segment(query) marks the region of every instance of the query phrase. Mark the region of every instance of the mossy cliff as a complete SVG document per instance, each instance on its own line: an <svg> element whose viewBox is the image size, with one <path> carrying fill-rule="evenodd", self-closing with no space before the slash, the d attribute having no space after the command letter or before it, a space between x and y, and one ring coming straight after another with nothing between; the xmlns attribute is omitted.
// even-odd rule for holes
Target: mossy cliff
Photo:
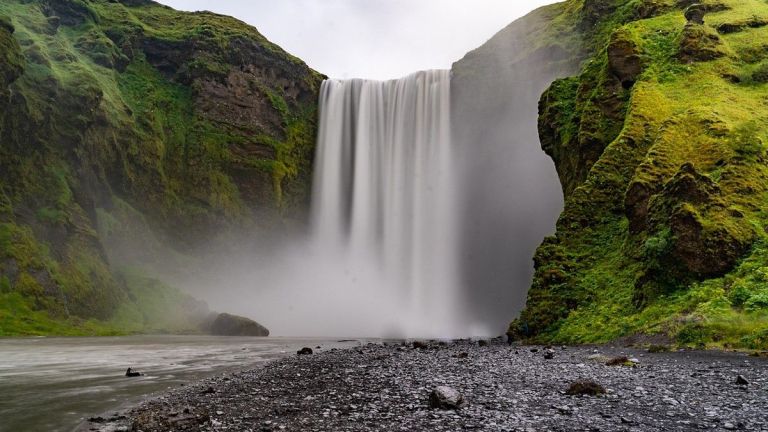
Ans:
<svg viewBox="0 0 768 432"><path fill-rule="evenodd" d="M0 3L0 334L71 333L141 328L140 293L185 299L185 295L119 271L107 246L130 242L128 249L152 262L152 245L141 240L147 231L182 254L192 255L215 238L273 228L291 219L301 219L305 211L316 122L317 95L322 77L239 20L209 13L182 13L147 0L5 0ZM187 309L198 310L193 301Z"/></svg>
<svg viewBox="0 0 768 432"><path fill-rule="evenodd" d="M525 311L510 327L510 336L549 342L604 342L624 337L666 340L686 345L768 349L768 83L768 3L758 0L704 0L697 3L685 0L583 0L563 3L561 19L569 18L587 56L579 75L555 81L541 98L539 124L542 147L554 159L567 202L554 236L546 239L535 255L536 272Z"/></svg>

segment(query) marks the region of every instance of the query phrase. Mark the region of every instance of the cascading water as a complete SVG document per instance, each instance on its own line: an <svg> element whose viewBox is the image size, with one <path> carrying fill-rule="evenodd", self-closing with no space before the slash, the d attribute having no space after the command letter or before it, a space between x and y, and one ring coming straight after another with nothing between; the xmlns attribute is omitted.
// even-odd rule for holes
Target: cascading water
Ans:
<svg viewBox="0 0 768 432"><path fill-rule="evenodd" d="M339 294L356 297L374 307L391 308L390 312L369 318L387 321L378 323L388 335L418 336L451 336L472 334L472 329L460 318L456 227L450 133L450 71L422 71L399 80L385 81L353 80L328 80L323 83L320 98L320 123L312 211L312 219L316 249L335 257L344 274L344 285L359 292Z"/></svg>

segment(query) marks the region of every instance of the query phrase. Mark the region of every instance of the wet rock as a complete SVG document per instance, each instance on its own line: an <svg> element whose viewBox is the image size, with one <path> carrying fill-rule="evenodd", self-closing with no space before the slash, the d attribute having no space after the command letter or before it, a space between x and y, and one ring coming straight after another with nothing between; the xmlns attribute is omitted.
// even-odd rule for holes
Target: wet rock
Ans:
<svg viewBox="0 0 768 432"><path fill-rule="evenodd" d="M749 381L743 376L742 375L738 375L736 380L736 384L740 385L745 386L749 385Z"/></svg>
<svg viewBox="0 0 768 432"><path fill-rule="evenodd" d="M213 321L210 325L209 331L212 335L223 336L248 336L265 337L269 335L269 330L258 323L248 318L224 313L220 313Z"/></svg>
<svg viewBox="0 0 768 432"><path fill-rule="evenodd" d="M544 358L547 359L553 359L555 354L555 351L551 349L547 349L544 353Z"/></svg>
<svg viewBox="0 0 768 432"><path fill-rule="evenodd" d="M586 379L585 380L581 380L571 383L566 391L566 395L584 395L595 396L607 393L606 392L605 388L594 380Z"/></svg>
<svg viewBox="0 0 768 432"><path fill-rule="evenodd" d="M137 377L142 376L142 373L135 371L132 368L128 368L126 371L125 376L128 377Z"/></svg>
<svg viewBox="0 0 768 432"><path fill-rule="evenodd" d="M446 386L439 386L432 391L429 397L429 404L430 408L447 410L450 409L458 409L465 405L465 400L463 395L453 388Z"/></svg>
<svg viewBox="0 0 768 432"><path fill-rule="evenodd" d="M305 347L297 351L297 355L311 355L313 354L313 350L312 349L308 347Z"/></svg>

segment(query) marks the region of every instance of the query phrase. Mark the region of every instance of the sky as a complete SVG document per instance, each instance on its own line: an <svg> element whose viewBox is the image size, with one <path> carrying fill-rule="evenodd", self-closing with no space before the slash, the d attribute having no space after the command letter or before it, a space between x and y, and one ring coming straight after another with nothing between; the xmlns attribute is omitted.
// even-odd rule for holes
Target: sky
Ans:
<svg viewBox="0 0 768 432"><path fill-rule="evenodd" d="M181 10L206 10L233 16L254 26L266 37L292 54L304 60L310 67L333 78L397 79L419 70L449 68L467 52L478 47L511 22L542 5L556 3L552 0L269 0L158 0L162 3Z"/></svg>

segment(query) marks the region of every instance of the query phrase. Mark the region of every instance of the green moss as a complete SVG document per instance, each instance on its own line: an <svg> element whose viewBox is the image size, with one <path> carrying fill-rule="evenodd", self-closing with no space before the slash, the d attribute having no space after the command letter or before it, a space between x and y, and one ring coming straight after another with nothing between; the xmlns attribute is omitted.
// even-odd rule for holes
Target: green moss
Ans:
<svg viewBox="0 0 768 432"><path fill-rule="evenodd" d="M566 208L559 222L556 237L545 242L537 253L536 274L525 311L512 325L509 333L542 341L573 342L603 342L637 334L662 334L682 345L765 349L766 315L766 214L768 175L765 163L768 110L763 102L768 92L756 79L737 78L758 76L763 47L768 46L768 30L748 26L737 33L718 35L711 27L768 13L768 5L757 0L725 1L730 9L706 15L707 26L686 26L681 11L664 5L648 16L627 13L639 2L615 2L592 17L597 20L587 31L593 52L579 76L554 83L542 100L542 141L554 159L566 192ZM625 99L600 97L600 93L612 89L604 49L617 31L634 42L643 59L643 72L627 91L626 109L617 111L612 108ZM586 136L600 145L596 159L576 136ZM621 114L607 117L606 111Z"/></svg>
<svg viewBox="0 0 768 432"><path fill-rule="evenodd" d="M18 320L4 329L5 334L37 334L41 332L93 332L161 328L159 312L139 319L137 326L124 319L105 325L116 316L134 316L142 296L171 292L156 283L146 283L147 289L126 286L134 279L119 277L107 260L104 241L125 222L108 216L126 206L158 237L185 252L219 237L252 230L257 225L302 214L309 183L309 172L315 129L315 99L321 77L298 59L283 51L245 23L217 14L180 12L153 2L116 2L104 0L12 0L0 2L0 270L13 268L13 276L6 276L12 293L21 296L32 317L29 326ZM258 111L240 119L239 97L251 87L264 91L250 96ZM282 79L295 83L301 92L286 94ZM164 304L181 299L179 293L166 295ZM216 99L231 91L229 100ZM89 324L95 318L104 328Z"/></svg>

